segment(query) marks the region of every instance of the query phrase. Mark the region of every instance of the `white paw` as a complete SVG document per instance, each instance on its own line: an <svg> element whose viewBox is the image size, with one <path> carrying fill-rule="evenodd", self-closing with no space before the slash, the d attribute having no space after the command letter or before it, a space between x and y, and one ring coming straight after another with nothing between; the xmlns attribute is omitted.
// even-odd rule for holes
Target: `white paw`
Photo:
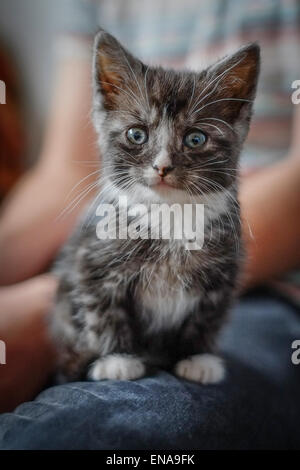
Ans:
<svg viewBox="0 0 300 470"><path fill-rule="evenodd" d="M194 355L187 359L182 360L177 363L175 367L175 371L176 375L191 381L199 382L203 384L208 384L217 383L223 379L225 375L225 371L222 359L218 357L211 354L200 354L198 355Z"/></svg>
<svg viewBox="0 0 300 470"><path fill-rule="evenodd" d="M145 367L143 363L137 358L133 356L118 354L112 354L97 360L92 364L88 373L89 379L96 381L104 379L119 380L133 380L137 379L141 377L145 374Z"/></svg>

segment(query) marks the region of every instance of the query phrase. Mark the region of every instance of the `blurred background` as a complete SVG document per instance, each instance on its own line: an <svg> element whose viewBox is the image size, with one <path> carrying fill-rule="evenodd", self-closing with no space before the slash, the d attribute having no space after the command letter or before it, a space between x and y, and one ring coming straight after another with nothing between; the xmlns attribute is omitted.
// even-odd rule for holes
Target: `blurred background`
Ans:
<svg viewBox="0 0 300 470"><path fill-rule="evenodd" d="M0 78L7 83L7 105L4 110L0 106L0 133L1 137L0 144L1 171L0 190L2 198L18 177L21 171L31 163L37 156L41 143L42 135L51 96L52 82L54 74L53 63L54 49L53 45L59 11L59 0L24 0L1 0L0 5Z"/></svg>
<svg viewBox="0 0 300 470"><path fill-rule="evenodd" d="M249 140L251 144L243 155L243 161L249 159L250 165L259 167L276 161L285 155L290 142L291 118L290 94L292 81L298 78L300 67L298 59L300 52L299 37L300 9L298 0L225 1L214 0L210 2L191 0L187 3L166 1L151 5L146 2L110 0L0 0L0 79L8 81L7 93L12 95L6 108L1 107L1 174L0 191L1 197L13 183L23 167L38 159L51 97L56 68L58 32L79 36L91 36L100 25L116 36L137 55L149 62L157 62L175 67L186 66L199 69L206 64L246 43L258 40L262 47L262 70L255 115Z"/></svg>

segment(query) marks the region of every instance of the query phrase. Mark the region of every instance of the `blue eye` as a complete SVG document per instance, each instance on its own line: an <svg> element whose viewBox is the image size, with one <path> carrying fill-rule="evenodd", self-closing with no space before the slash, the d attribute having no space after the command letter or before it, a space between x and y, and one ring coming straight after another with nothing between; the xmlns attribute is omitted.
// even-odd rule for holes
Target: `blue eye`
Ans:
<svg viewBox="0 0 300 470"><path fill-rule="evenodd" d="M183 142L186 146L193 149L196 148L203 146L207 139L206 135L202 132L198 130L193 130L185 135Z"/></svg>
<svg viewBox="0 0 300 470"><path fill-rule="evenodd" d="M148 137L147 133L144 129L136 127L137 128L130 128L127 132L127 137L130 142L138 145L142 145L143 144L147 141Z"/></svg>

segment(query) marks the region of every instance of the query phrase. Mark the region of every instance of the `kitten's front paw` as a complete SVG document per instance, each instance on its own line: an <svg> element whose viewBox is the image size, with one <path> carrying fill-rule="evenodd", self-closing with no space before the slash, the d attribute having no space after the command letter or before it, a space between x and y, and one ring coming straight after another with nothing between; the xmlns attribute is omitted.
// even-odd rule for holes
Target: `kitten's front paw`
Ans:
<svg viewBox="0 0 300 470"><path fill-rule="evenodd" d="M139 378L145 375L145 365L136 357L123 354L112 354L95 361L91 366L88 373L88 378L92 380L96 381L104 379L119 380L134 380Z"/></svg>
<svg viewBox="0 0 300 470"><path fill-rule="evenodd" d="M175 367L175 372L178 376L192 381L199 382L203 384L208 384L217 383L223 379L225 375L225 370L222 359L218 357L211 354L200 354L198 355L194 355L187 359L182 360L177 363Z"/></svg>

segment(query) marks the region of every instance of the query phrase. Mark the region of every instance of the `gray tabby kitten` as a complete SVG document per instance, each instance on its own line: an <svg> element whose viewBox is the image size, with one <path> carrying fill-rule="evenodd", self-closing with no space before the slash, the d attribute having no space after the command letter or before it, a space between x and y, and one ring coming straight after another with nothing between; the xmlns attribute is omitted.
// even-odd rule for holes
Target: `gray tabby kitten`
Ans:
<svg viewBox="0 0 300 470"><path fill-rule="evenodd" d="M127 196L129 206L140 202L149 207L153 203L201 203L205 205L204 244L202 250L187 250L182 240L148 239L98 239L94 225L89 224L83 231L79 226L64 248L56 267L60 283L50 327L57 343L59 369L65 380L90 379L136 379L146 374L153 365L173 370L179 377L203 383L216 383L224 377L223 361L215 354L217 335L225 319L234 294L241 257L239 205L237 199L237 172L239 155L248 130L259 70L259 47L254 43L200 72L165 70L159 67L148 67L122 47L116 39L103 30L95 38L93 73L94 90L93 121L98 134L102 163L102 185L99 202L112 202L118 211L119 195Z"/></svg>

